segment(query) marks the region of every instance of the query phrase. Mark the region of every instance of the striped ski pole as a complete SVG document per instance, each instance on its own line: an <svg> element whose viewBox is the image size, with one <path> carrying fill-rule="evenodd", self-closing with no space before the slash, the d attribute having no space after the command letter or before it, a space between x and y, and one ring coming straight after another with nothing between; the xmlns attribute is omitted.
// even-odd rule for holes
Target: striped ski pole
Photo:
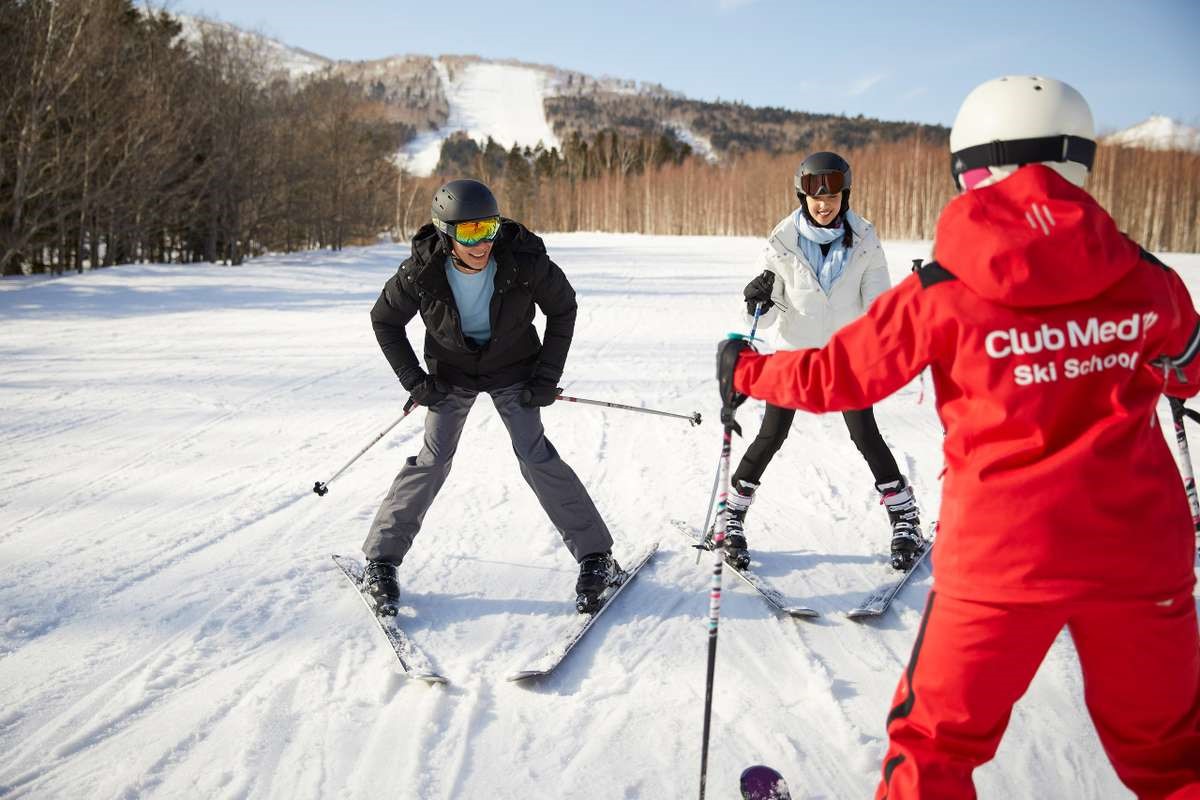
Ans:
<svg viewBox="0 0 1200 800"><path fill-rule="evenodd" d="M1193 467L1185 429L1185 418L1190 418L1200 423L1200 414L1185 407L1183 399L1168 397L1172 413L1177 445L1180 457L1179 461L1185 489L1189 500L1195 531L1200 535L1200 496L1198 496Z"/></svg>
<svg viewBox="0 0 1200 800"><path fill-rule="evenodd" d="M735 430L741 432L734 418L734 411L740 402L734 390L724 384L722 373L724 356L722 351L718 356L718 381L721 385L723 436L719 478L720 494L717 505L717 520L713 543L713 568L711 585L708 630L708 649L699 795L700 800L704 800L706 785L707 766L711 724L713 690L715 671L723 570L723 548L728 521L728 500L730 484L730 468L732 436ZM729 339L747 339L739 334L729 334Z"/></svg>
<svg viewBox="0 0 1200 800"><path fill-rule="evenodd" d="M720 483L721 466L727 455L723 446L722 452L714 478L709 500L706 507L706 516L701 531L706 537L709 528ZM760 302L756 304L749 340L754 340L760 318L764 311L764 304ZM696 563L699 563L701 550L697 550Z"/></svg>
<svg viewBox="0 0 1200 800"><path fill-rule="evenodd" d="M704 800L710 732L713 689L715 670L723 569L723 547L727 517L727 509L732 431L732 425L726 425L723 430L723 442L719 475L721 490L718 502L717 529L714 540L713 554L714 558L711 585L708 630L708 651L701 762L699 798Z"/></svg>

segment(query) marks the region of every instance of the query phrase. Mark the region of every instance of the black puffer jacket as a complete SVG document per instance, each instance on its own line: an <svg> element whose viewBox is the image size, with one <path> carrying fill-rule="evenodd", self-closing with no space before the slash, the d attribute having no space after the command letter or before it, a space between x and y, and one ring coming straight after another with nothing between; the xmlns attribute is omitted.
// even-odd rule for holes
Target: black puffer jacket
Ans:
<svg viewBox="0 0 1200 800"><path fill-rule="evenodd" d="M422 227L412 239L412 254L386 284L371 313L373 329L384 354L403 385L410 390L421 377L418 360L404 328L419 311L426 327L425 355L428 371L440 380L458 386L488 391L533 379L556 385L561 377L572 338L577 308L574 291L562 270L549 259L542 240L520 224L505 218L493 249L497 265L494 294L490 306L491 340L481 347L463 335L461 320L445 271L448 254L432 223ZM540 341L533 323L536 305L546 316L545 344Z"/></svg>

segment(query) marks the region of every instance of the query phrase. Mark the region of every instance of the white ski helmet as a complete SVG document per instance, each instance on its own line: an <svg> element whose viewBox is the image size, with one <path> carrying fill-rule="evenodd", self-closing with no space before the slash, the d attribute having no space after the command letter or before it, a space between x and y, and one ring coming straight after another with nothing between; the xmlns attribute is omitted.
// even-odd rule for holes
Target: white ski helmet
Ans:
<svg viewBox="0 0 1200 800"><path fill-rule="evenodd" d="M1044 163L1081 188L1094 161L1096 147L1093 117L1087 102L1077 90L1062 81L1038 76L1007 76L988 81L974 88L964 100L954 121L950 136L952 174L959 189L976 188L998 182L1025 164Z"/></svg>

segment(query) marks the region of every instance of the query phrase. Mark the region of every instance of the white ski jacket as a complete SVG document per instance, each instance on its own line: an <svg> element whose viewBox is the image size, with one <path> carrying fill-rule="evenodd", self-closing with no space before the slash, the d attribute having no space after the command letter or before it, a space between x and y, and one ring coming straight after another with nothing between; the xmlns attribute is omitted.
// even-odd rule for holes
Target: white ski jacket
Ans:
<svg viewBox="0 0 1200 800"><path fill-rule="evenodd" d="M827 297L819 285L813 269L801 251L798 241L799 233L792 214L782 220L773 230L759 259L755 274L768 270L776 274L771 298L776 303L760 317L759 329L769 328L779 321L778 335L786 348L797 349L823 346L839 328L859 317L878 296L891 287L885 256L873 225L850 209L844 218L853 231L853 244L846 257L843 273L833 284L831 294Z"/></svg>

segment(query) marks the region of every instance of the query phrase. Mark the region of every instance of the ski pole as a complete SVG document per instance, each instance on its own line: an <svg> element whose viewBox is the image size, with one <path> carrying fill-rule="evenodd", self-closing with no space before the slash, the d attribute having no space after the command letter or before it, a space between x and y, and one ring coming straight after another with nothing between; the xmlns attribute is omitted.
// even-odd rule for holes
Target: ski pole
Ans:
<svg viewBox="0 0 1200 800"><path fill-rule="evenodd" d="M721 467L725 456L723 448L714 477L713 484L706 510L706 516L701 531L707 536L717 494L720 483ZM759 321L763 311L764 303L760 302L756 304L749 339L754 340ZM701 552L698 548L696 556L696 563L699 563Z"/></svg>
<svg viewBox="0 0 1200 800"><path fill-rule="evenodd" d="M404 408L403 414L384 430L375 437L331 477L325 482L319 481L315 482L312 491L323 498L328 492L328 484L331 483L405 418L418 406L410 397Z"/></svg>
<svg viewBox="0 0 1200 800"><path fill-rule="evenodd" d="M725 455L723 450L722 455L718 462L718 467L714 476L714 480L708 503L706 507L706 517L701 531L706 535L709 527L720 482L721 465ZM764 303L759 301L756 305L749 339L754 340L759 321L764 309ZM697 549L696 563L699 563L701 550Z"/></svg>
<svg viewBox="0 0 1200 800"><path fill-rule="evenodd" d="M557 400L575 403L586 404L650 414L658 415L688 420L691 425L695 426L701 424L701 415L698 411L688 415L626 405L605 401L598 401L559 394Z"/></svg>
<svg viewBox="0 0 1200 800"><path fill-rule="evenodd" d="M1183 399L1168 397L1172 413L1178 449L1180 456L1180 467L1191 510L1195 532L1200 533L1200 497L1198 497L1194 473L1184 423L1185 417L1200 422L1200 414L1185 407Z"/></svg>
<svg viewBox="0 0 1200 800"><path fill-rule="evenodd" d="M752 341L755 337L760 318L764 309L764 303L760 301L756 305L752 325L750 332L750 338Z"/></svg>
<svg viewBox="0 0 1200 800"><path fill-rule="evenodd" d="M718 529L715 535L713 551L714 557L710 596L708 631L708 651L702 745L699 799L704 800L705 792L711 718L723 569L723 548L727 518L727 509L732 431L732 424L723 428L723 443L721 456L720 479L721 492L718 502L717 525Z"/></svg>

